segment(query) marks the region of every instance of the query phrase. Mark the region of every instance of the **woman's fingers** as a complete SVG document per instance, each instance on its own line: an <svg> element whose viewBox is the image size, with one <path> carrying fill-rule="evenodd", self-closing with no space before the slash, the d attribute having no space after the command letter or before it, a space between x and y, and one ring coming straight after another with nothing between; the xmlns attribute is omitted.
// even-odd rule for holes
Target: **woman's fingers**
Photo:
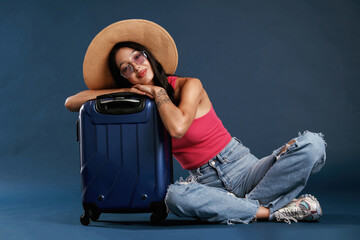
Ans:
<svg viewBox="0 0 360 240"><path fill-rule="evenodd" d="M131 89L130 87L130 92L142 95L145 95L151 98L152 98L154 97L150 94L146 92L139 90L138 88L132 87Z"/></svg>

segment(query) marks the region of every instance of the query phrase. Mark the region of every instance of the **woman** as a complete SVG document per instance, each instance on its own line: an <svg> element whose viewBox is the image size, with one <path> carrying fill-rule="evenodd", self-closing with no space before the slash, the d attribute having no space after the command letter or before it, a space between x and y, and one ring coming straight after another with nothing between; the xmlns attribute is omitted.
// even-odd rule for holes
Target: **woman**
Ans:
<svg viewBox="0 0 360 240"><path fill-rule="evenodd" d="M275 151L270 155L259 160L236 138L231 136L216 115L210 100L199 79L173 76L177 65L177 52L175 44L170 35L159 25L145 20L126 20L112 24L100 32L90 44L84 59L84 79L90 90L84 91L68 98L65 105L70 111L78 111L83 103L100 95L112 92L131 92L144 95L154 99L165 127L172 137L173 147L173 154L183 168L189 170L190 174L186 180L181 180L169 186L165 202L171 212L182 217L193 217L210 222L232 223L246 223L259 219L290 222L295 221L318 221L322 215L321 207L316 198L310 195L302 195L298 199L294 199L305 186L310 174L319 171L325 163L325 144L321 134L306 132Z"/></svg>

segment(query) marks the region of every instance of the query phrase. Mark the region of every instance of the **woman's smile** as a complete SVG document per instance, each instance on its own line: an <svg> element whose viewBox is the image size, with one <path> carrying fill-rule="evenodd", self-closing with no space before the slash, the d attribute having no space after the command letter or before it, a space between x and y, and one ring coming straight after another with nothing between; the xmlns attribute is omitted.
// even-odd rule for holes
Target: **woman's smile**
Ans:
<svg viewBox="0 0 360 240"><path fill-rule="evenodd" d="M147 69L143 69L145 70L141 70L138 74L138 78L142 78L146 75L147 71Z"/></svg>

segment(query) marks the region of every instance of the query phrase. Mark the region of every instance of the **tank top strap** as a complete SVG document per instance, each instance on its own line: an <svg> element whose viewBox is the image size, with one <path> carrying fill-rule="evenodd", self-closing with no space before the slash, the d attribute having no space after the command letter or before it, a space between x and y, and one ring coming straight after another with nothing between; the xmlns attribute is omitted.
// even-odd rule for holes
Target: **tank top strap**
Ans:
<svg viewBox="0 0 360 240"><path fill-rule="evenodd" d="M177 78L176 76L168 76L168 80L169 84L173 87L174 90L175 88L175 86Z"/></svg>

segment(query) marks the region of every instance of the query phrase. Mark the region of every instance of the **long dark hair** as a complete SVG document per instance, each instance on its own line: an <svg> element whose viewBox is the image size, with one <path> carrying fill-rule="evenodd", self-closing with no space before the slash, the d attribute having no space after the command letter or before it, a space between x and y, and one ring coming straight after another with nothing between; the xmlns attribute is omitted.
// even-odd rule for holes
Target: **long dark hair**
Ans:
<svg viewBox="0 0 360 240"><path fill-rule="evenodd" d="M131 88L132 84L125 78L121 76L119 68L116 64L115 57L116 53L118 52L120 48L126 47L134 49L138 51L144 51L146 54L154 73L154 84L157 86L163 87L166 91L168 95L172 102L174 102L174 90L167 80L168 74L167 76L162 66L148 49L142 45L134 42L120 42L115 44L111 51L109 55L108 62L109 68L113 78L118 88Z"/></svg>

